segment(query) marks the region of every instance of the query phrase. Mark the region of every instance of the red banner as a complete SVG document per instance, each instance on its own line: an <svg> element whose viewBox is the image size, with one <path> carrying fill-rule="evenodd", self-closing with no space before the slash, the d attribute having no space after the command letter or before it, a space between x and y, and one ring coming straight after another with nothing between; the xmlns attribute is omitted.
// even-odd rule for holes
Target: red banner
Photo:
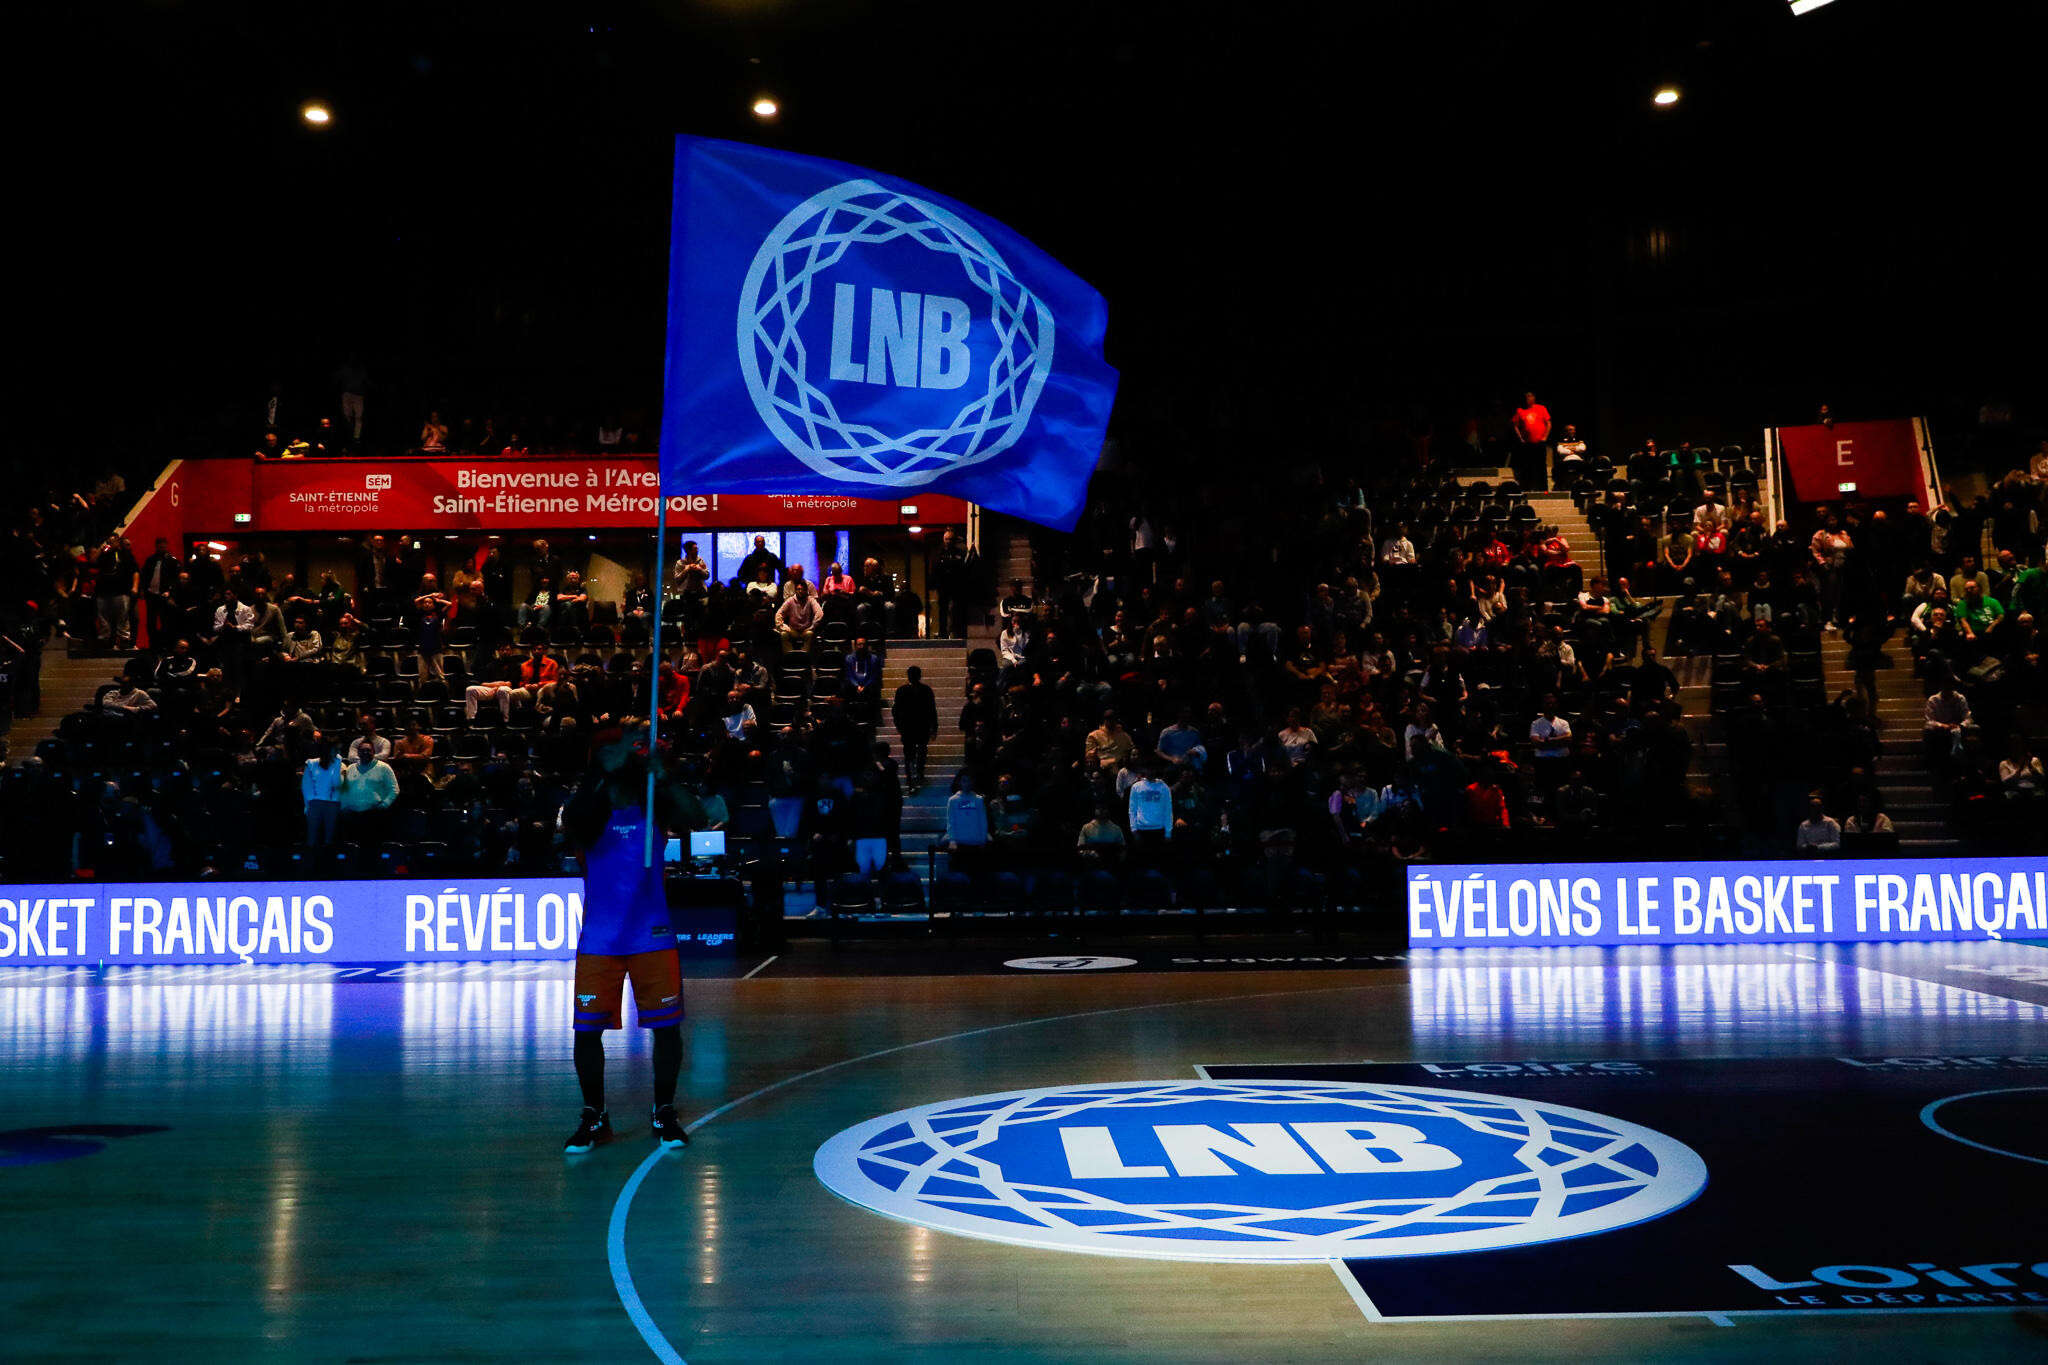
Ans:
<svg viewBox="0 0 2048 1365"><path fill-rule="evenodd" d="M1928 503L1915 424L1911 418L1778 428L1777 433L1795 499L1806 503L1877 499L1909 499Z"/></svg>
<svg viewBox="0 0 2048 1365"><path fill-rule="evenodd" d="M256 465L249 523L200 529L245 533L287 531L515 531L561 529L642 529L654 526L659 479L655 456L462 458L391 461L274 461ZM966 521L966 503L954 497L922 495L898 501L819 495L739 496L682 492L669 497L669 524L681 527L845 527L923 523L942 525ZM244 476L247 470L228 462L210 462Z"/></svg>

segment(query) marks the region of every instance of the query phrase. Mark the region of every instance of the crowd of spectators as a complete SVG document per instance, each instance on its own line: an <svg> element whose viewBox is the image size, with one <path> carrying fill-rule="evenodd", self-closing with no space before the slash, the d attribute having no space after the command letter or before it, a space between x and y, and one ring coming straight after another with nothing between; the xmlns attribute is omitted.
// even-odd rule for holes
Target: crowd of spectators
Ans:
<svg viewBox="0 0 2048 1365"><path fill-rule="evenodd" d="M936 724L956 723L966 745L943 841L949 874L1013 867L1196 869L1262 895L1290 897L1335 878L1367 885L1411 861L1686 855L1722 850L1828 852L1890 830L1874 757L1908 738L1882 731L1876 691L1905 681L1881 662L1908 652L1926 703L1924 754L1971 832L1993 839L2040 837L2044 490L2048 456L1938 510L1824 512L1813 527L1765 522L1754 462L1738 450L1646 445L1613 463L1549 416L1515 459L1572 494L1597 534L1597 562L1582 563L1516 484L1462 481L1413 440L1371 451L1368 480L1304 461L1285 477L1209 483L1103 472L1074 535L1034 535L1034 573L988 604L996 638L972 654L965 698L883 692L883 642L927 617L969 621L960 544L935 545L930 604L877 564L785 565L763 545L724 583L692 546L606 601L544 541L523 556L520 594L499 544L428 567L404 538L369 537L354 567L303 585L252 553L231 564L105 537L118 486L43 508L9 535L43 629L120 648L141 618L153 647L0 787L8 876L221 875L302 865L363 872L412 864L491 872L559 866L556 820L597 728L657 702L667 757L696 789L708 820L821 881L844 872L900 875L901 801ZM1709 655L1740 817L1733 830L1690 788L1697 757L1666 656ZM1852 684L1831 701L1821 689L1817 647L1835 633L1846 642ZM885 708L914 748L901 766L876 737ZM656 663L647 648L656 612L672 644ZM422 445L463 442L435 418Z"/></svg>
<svg viewBox="0 0 2048 1365"><path fill-rule="evenodd" d="M1063 858L1215 878L1232 893L1312 896L1332 878L1366 886L1408 861L1570 856L1697 846L1705 815L1686 790L1695 745L1680 721L1676 679L1648 637L1649 606L1572 556L1557 528L1543 523L1517 486L1462 483L1435 465L1387 461L1370 486L1308 465L1292 479L1214 489L1103 478L1075 536L1038 538L1036 592L1017 582L996 606L1003 623L993 650L971 662L971 691L958 717L968 758L947 826L953 867L1032 865Z"/></svg>
<svg viewBox="0 0 2048 1365"><path fill-rule="evenodd" d="M1885 624L1905 637L1919 689L1926 696L1921 740L1928 768L1950 808L1954 831L1976 846L2001 850L2048 848L2048 787L2042 758L2048 751L2048 673L2042 665L2043 624L2048 611L2048 441L2044 441L2027 468L2010 470L1957 514L1944 544L1931 557L1915 560Z"/></svg>
<svg viewBox="0 0 2048 1365"><path fill-rule="evenodd" d="M1756 462L1739 450L1646 445L1613 464L1567 428L1546 450L1512 453L1574 495L1600 540L1598 564L1579 565L1509 486L1487 489L1418 461L1364 486L1309 465L1291 481L1217 489L1103 481L1077 536L1039 538L1036 584L1011 584L994 648L978 660L959 720L968 760L947 828L956 865L1036 866L1067 855L1086 865L1202 867L1271 888L1379 875L1403 862L1896 849L1875 757L1914 749L1921 736L1883 731L1876 698L1888 639L1908 641L1913 668L1890 676L1928 696L1929 759L1954 792L1960 829L2004 850L2038 846L2045 829L2041 751L2048 721L2038 647L2048 456L1928 515L1922 507L1825 511L1800 528L1764 518ZM1690 791L1696 738L1726 740L1736 822ZM1712 656L1716 717L1687 730L1669 657ZM1830 700L1820 657L1826 638L1844 641L1849 684Z"/></svg>
<svg viewBox="0 0 2048 1365"><path fill-rule="evenodd" d="M1973 499L1946 490L1940 508L1824 507L1810 526L1766 525L1751 482L1698 477L1693 461L1655 461L1640 451L1621 470L1592 470L1574 490L1602 535L1604 559L1622 593L1636 583L1673 598L1669 653L1712 655L1716 713L1725 732L1740 818L1757 852L1888 852L1901 847L1877 760L1924 743L1930 776L1951 806L1954 831L1997 848L2039 846L2043 825L2037 753L2048 733L2038 620L2048 597L2043 561L2044 518L2048 518L2048 446L2027 467L2007 471ZM1886 723L1879 691L1908 688L1914 712L1925 698L1925 726L1918 737ZM1841 640L1842 687L1828 697L1820 659L1828 636Z"/></svg>
<svg viewBox="0 0 2048 1365"><path fill-rule="evenodd" d="M262 553L181 560L164 544L140 567L151 647L0 781L0 861L10 879L217 876L316 870L333 876L408 868L497 873L558 868L557 813L585 767L591 734L613 721L648 713L651 676L658 676L662 744L719 828L779 839L808 872L885 860L898 845L902 784L893 756L875 738L884 705L882 657L892 624L914 630L924 604L870 559L854 575L831 563L814 583L806 565L783 563L761 540L731 582L715 581L690 541L668 566L659 603L643 572L614 600L600 600L545 540L534 542L521 567L532 590L516 603L502 545L427 568L404 537L370 536L351 573L324 572L311 586L273 572ZM666 636L657 670L650 647L657 610Z"/></svg>

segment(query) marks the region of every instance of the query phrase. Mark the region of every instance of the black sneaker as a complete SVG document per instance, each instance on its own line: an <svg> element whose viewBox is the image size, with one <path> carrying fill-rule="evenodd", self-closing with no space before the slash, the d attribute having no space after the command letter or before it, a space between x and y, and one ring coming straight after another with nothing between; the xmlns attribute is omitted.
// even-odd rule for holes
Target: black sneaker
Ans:
<svg viewBox="0 0 2048 1365"><path fill-rule="evenodd" d="M678 1148L688 1145L689 1140L683 1126L672 1105L661 1105L652 1111L650 1122L651 1131L658 1144L666 1148Z"/></svg>
<svg viewBox="0 0 2048 1365"><path fill-rule="evenodd" d="M579 1155L590 1151L594 1146L610 1142L615 1136L607 1111L601 1111L585 1106L582 1110L578 1128L564 1144L565 1154Z"/></svg>

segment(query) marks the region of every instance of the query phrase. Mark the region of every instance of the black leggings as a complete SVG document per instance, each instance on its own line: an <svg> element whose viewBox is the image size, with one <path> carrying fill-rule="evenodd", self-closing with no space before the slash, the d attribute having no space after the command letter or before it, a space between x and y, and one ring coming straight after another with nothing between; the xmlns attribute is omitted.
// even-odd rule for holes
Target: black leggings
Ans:
<svg viewBox="0 0 2048 1365"><path fill-rule="evenodd" d="M605 1109L604 1088L605 1061L602 1030L576 1032L574 1044L574 1063L585 1106L601 1110ZM673 1103L679 1076L682 1053L680 1024L651 1030L653 1046L654 1102L656 1108Z"/></svg>

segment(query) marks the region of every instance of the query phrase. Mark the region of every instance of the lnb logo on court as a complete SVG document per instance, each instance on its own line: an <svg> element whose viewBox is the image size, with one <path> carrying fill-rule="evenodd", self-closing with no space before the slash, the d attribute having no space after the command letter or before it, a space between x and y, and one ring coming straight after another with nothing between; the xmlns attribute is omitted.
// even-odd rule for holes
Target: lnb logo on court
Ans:
<svg viewBox="0 0 2048 1365"><path fill-rule="evenodd" d="M737 354L748 391L763 422L790 453L821 475L848 483L911 487L1001 453L1022 436L1051 369L1056 325L1051 310L1013 276L1001 253L974 227L938 205L856 178L813 195L784 216L761 243L742 287L737 318Z"/></svg>
<svg viewBox="0 0 2048 1365"><path fill-rule="evenodd" d="M815 1154L814 1171L826 1186L853 1203L904 1221L990 1240L1079 1252L1198 1261L1302 1261L1413 1256L1499 1249L1584 1236L1647 1221L1685 1205L1704 1189L1708 1172L1696 1152L1668 1136L1620 1119L1519 1097L1370 1083L1152 1081L1022 1090L925 1105L870 1120L835 1135Z"/></svg>

